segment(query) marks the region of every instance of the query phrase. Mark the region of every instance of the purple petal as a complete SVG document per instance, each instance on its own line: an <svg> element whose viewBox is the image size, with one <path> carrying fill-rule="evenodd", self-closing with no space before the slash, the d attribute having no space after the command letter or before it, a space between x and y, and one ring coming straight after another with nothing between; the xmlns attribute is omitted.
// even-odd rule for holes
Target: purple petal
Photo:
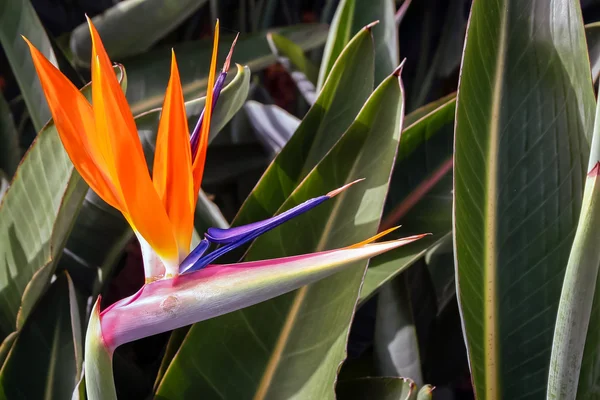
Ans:
<svg viewBox="0 0 600 400"><path fill-rule="evenodd" d="M274 217L261 221L237 227L227 229L213 228L209 228L206 234L206 238L211 242L219 244L224 244L233 242L248 234L260 229L265 228L271 229L317 206L330 198L330 197L324 195L308 200L301 204Z"/></svg>
<svg viewBox="0 0 600 400"><path fill-rule="evenodd" d="M201 113L197 123L191 135L190 142L191 140L191 147L192 157L194 157L197 152L198 147L199 143L199 137L200 129L202 125L204 117L204 108ZM212 106L214 110L214 106L215 107L220 94L224 86L225 80L226 80L227 72L222 71L217 78L213 89L213 93Z"/></svg>
<svg viewBox="0 0 600 400"><path fill-rule="evenodd" d="M226 229L210 228L206 234L206 239L211 242L225 245L206 255L196 259L195 263L186 263L186 265L180 267L180 273L196 271L203 268L228 252L254 239L268 231L301 214L317 206L330 198L326 195L309 200L283 213L269 219L234 228Z"/></svg>
<svg viewBox="0 0 600 400"><path fill-rule="evenodd" d="M190 268L193 264L197 262L199 258L203 255L210 245L209 241L207 239L203 239L190 253L181 263L179 267L180 273Z"/></svg>

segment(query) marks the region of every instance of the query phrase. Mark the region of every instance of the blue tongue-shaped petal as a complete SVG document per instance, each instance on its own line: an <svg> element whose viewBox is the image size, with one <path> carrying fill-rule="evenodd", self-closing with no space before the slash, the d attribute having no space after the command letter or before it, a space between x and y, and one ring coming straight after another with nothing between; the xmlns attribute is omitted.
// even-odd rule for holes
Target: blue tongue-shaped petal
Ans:
<svg viewBox="0 0 600 400"><path fill-rule="evenodd" d="M209 228L205 236L210 242L220 244L228 244L239 240L245 236L264 229L269 230L307 211L329 199L329 196L319 196L319 197L311 199L291 209L271 218L241 226L227 229L213 228Z"/></svg>
<svg viewBox="0 0 600 400"><path fill-rule="evenodd" d="M274 217L261 221L237 227L227 229L213 228L209 228L205 236L206 238L201 243L184 261L180 267L180 273L195 271L201 269L215 260L222 255L252 240L266 232L303 213L315 207L340 193L347 188L358 181L355 181L325 195L308 200L301 204ZM212 243L225 245L206 255L202 256L208 245L203 243L207 240ZM196 251L198 247L202 247L201 251Z"/></svg>

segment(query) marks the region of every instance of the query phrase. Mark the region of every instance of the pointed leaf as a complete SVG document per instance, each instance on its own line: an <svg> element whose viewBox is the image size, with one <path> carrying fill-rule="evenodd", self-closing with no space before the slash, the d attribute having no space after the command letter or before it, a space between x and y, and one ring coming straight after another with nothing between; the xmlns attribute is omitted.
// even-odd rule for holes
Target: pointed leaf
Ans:
<svg viewBox="0 0 600 400"><path fill-rule="evenodd" d="M375 84L378 84L392 72L399 63L397 27L394 19L395 5L393 0L342 0L339 4L332 22L325 49L317 85L318 90L322 88L326 79L329 75L336 60L353 35L359 31L362 27L375 21L380 21L373 29L376 56L375 67Z"/></svg>
<svg viewBox="0 0 600 400"><path fill-rule="evenodd" d="M480 0L473 3L463 58L456 113L454 189L454 238L456 253L457 289L476 397L517 399L545 396L553 331L562 282L580 210L586 166L593 123L594 99L579 0L561 0L542 3L514 0Z"/></svg>

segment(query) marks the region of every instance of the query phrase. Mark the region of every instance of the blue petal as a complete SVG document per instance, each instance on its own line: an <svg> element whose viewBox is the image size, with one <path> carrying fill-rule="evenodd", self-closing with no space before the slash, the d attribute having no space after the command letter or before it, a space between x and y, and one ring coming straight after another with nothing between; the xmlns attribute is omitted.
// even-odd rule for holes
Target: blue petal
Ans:
<svg viewBox="0 0 600 400"><path fill-rule="evenodd" d="M266 220L238 227L228 229L210 228L206 234L206 240L219 244L225 244L225 246L221 247L210 253L199 258L195 258L194 264L187 263L180 267L180 273L190 272L198 270L208 265L221 256L230 251L252 240L266 232L303 213L317 206L332 197L326 195L311 199L295 207L276 216Z"/></svg>
<svg viewBox="0 0 600 400"><path fill-rule="evenodd" d="M191 145L192 157L195 157L198 148L200 135L199 136L201 126L203 122L205 109L203 109L200 115L196 125L191 135L190 139ZM223 89L225 81L227 74L226 72L221 72L215 82L213 90L213 95L212 104L213 110L216 105L218 99L222 89Z"/></svg>
<svg viewBox="0 0 600 400"><path fill-rule="evenodd" d="M207 239L203 239L190 253L181 263L179 267L180 274L182 273L191 267L195 263L197 262L199 258L203 255L210 245L209 241Z"/></svg>
<svg viewBox="0 0 600 400"><path fill-rule="evenodd" d="M328 196L321 196L309 200L299 205L276 216L265 220L237 227L227 229L213 228L209 228L206 234L206 238L212 243L223 244L234 242L241 239L241 238L258 230L263 230L263 228L271 229L315 207L328 199Z"/></svg>

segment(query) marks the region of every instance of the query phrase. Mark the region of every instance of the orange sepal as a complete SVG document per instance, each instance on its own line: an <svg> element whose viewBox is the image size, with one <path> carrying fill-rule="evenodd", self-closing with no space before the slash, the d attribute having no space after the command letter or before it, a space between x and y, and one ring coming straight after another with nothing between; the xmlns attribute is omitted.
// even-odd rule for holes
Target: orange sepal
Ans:
<svg viewBox="0 0 600 400"><path fill-rule="evenodd" d="M157 136L153 168L153 179L154 186L165 208L173 228L178 243L181 260L188 254L193 230L193 224L195 200L193 189L191 150L186 112L180 78L174 52L172 52L171 74L163 105Z"/></svg>
<svg viewBox="0 0 600 400"><path fill-rule="evenodd" d="M122 212L134 230L138 232L161 258L165 264L167 275L176 275L178 271L178 252L177 245L170 221L151 180L132 115L124 95L113 72L111 63L105 51L98 34L90 20L88 19L92 41L92 75L93 85L92 89L96 132L99 144L104 152L114 186L117 186L122 197L123 207Z"/></svg>
<svg viewBox="0 0 600 400"><path fill-rule="evenodd" d="M212 113L213 109L212 105L213 101L213 91L216 75L216 69L218 52L219 30L219 20L217 20L215 27L215 32L214 36L213 49L209 74L207 85L207 94L205 104L203 122L200 131L198 146L193 162L194 193L197 194L199 192L203 176L204 168L209 137Z"/></svg>
<svg viewBox="0 0 600 400"><path fill-rule="evenodd" d="M34 47L28 39L24 38L30 49L31 56L47 100L56 128L67 153L77 170L94 191L106 202L117 209L121 209L121 204L112 185L108 170L104 166L103 157L91 143L88 139L96 137L94 115L91 105L76 87L51 63L45 57L41 52Z"/></svg>

